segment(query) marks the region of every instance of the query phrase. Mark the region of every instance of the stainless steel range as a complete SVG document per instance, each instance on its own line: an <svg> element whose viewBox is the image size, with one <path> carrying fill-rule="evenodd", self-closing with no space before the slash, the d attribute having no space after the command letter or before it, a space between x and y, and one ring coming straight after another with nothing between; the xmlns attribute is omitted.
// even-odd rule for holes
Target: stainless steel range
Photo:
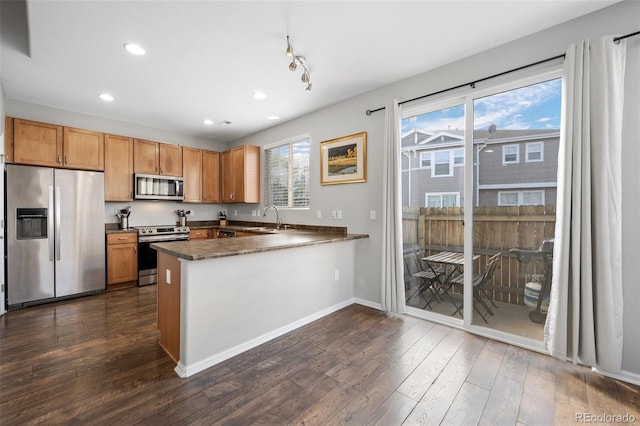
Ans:
<svg viewBox="0 0 640 426"><path fill-rule="evenodd" d="M156 226L134 227L138 233L138 271L139 275L138 284L140 286L153 284L157 284L157 252L149 246L156 242L164 242L189 240L189 227L175 226L168 225L166 226Z"/></svg>

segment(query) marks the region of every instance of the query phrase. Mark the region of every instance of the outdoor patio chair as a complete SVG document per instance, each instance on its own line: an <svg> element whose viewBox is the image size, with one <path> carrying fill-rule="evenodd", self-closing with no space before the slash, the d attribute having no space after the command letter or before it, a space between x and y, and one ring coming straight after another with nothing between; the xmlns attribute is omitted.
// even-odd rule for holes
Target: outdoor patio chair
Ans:
<svg viewBox="0 0 640 426"><path fill-rule="evenodd" d="M421 309L428 307L431 309L431 302L438 299L438 292L436 286L438 283L437 277L445 271L438 269L426 268L421 260L424 256L424 249L419 248L415 248L411 253L405 254L404 258L405 268L405 280L410 277L418 281L416 286L412 293L406 299L407 303L416 296L420 295L426 303Z"/></svg>
<svg viewBox="0 0 640 426"><path fill-rule="evenodd" d="M485 316L488 314L492 316L495 315L484 299L490 302L493 307L497 308L497 306L491 299L486 296L484 287L491 279L499 262L502 253L500 252L490 257L487 262L485 270L483 274L474 273L472 278L473 288L473 297L476 302L482 306L485 310L484 314L478 307L476 303L472 304L475 310L486 323L488 322ZM448 281L448 284L464 286L464 273L459 275ZM454 315L459 312L462 314L462 303L453 314Z"/></svg>

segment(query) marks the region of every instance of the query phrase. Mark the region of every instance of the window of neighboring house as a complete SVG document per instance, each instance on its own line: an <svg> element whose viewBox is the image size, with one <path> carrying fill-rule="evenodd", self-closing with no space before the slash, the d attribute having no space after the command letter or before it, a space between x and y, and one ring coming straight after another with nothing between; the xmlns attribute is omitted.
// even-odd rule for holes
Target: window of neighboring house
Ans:
<svg viewBox="0 0 640 426"><path fill-rule="evenodd" d="M460 203L460 197L458 192L449 192L445 193L425 193L425 207L459 207Z"/></svg>
<svg viewBox="0 0 640 426"><path fill-rule="evenodd" d="M420 167L423 168L427 168L431 167L431 153L429 152L420 152Z"/></svg>
<svg viewBox="0 0 640 426"><path fill-rule="evenodd" d="M526 144L526 162L539 162L544 161L544 146L543 142L531 142Z"/></svg>
<svg viewBox="0 0 640 426"><path fill-rule="evenodd" d="M545 192L542 190L537 190L535 191L500 191L498 194L498 206L538 205L544 205Z"/></svg>
<svg viewBox="0 0 640 426"><path fill-rule="evenodd" d="M451 156L451 151L436 151L434 154L434 167L432 167L432 177L443 176L453 176L453 169L451 165L452 161Z"/></svg>
<svg viewBox="0 0 640 426"><path fill-rule="evenodd" d="M459 165L464 165L464 149L457 149L453 151L454 153L454 165L458 166Z"/></svg>
<svg viewBox="0 0 640 426"><path fill-rule="evenodd" d="M506 145L502 147L503 164L514 164L519 163L519 145Z"/></svg>
<svg viewBox="0 0 640 426"><path fill-rule="evenodd" d="M286 208L309 208L310 204L310 153L311 141L309 137L302 137L265 147L266 175L266 198L269 204Z"/></svg>

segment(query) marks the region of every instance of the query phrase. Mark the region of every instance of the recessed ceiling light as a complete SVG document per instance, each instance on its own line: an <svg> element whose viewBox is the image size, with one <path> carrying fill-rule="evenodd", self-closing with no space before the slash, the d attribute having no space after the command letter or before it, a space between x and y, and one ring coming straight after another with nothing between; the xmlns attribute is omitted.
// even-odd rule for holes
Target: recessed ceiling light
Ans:
<svg viewBox="0 0 640 426"><path fill-rule="evenodd" d="M213 121L209 119L204 119L203 122L205 125L212 125L213 123Z"/></svg>
<svg viewBox="0 0 640 426"><path fill-rule="evenodd" d="M275 115L272 115L265 117L269 120L279 120L280 118L280 117Z"/></svg>
<svg viewBox="0 0 640 426"><path fill-rule="evenodd" d="M111 94L105 93L101 93L97 96L102 100L108 102L110 102L114 100L114 98Z"/></svg>
<svg viewBox="0 0 640 426"><path fill-rule="evenodd" d="M218 123L218 124L222 126L226 126L231 124L231 122L227 120L225 120Z"/></svg>
<svg viewBox="0 0 640 426"><path fill-rule="evenodd" d="M260 99L258 100L265 99L267 97L265 93L258 91L257 91L253 93L253 97L256 99Z"/></svg>
<svg viewBox="0 0 640 426"><path fill-rule="evenodd" d="M125 43L124 46L125 49L132 54L140 56L141 55L145 55L146 51L140 45L133 43Z"/></svg>

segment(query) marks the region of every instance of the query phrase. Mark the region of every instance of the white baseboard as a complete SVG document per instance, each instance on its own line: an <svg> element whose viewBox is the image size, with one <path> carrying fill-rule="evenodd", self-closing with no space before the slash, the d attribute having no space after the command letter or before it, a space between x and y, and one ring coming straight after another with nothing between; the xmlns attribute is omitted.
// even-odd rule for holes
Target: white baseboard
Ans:
<svg viewBox="0 0 640 426"><path fill-rule="evenodd" d="M200 361L191 365L186 365L180 360L174 370L180 378L185 378L211 367L230 358L285 334L321 318L355 303L364 304L356 301L353 297L344 301L324 309L288 324L270 332L262 335Z"/></svg>
<svg viewBox="0 0 640 426"><path fill-rule="evenodd" d="M592 367L592 371L596 372L601 375L620 380L635 385L640 386L640 374L635 373L626 371L622 371L618 373L612 373L607 371L601 370L595 367Z"/></svg>
<svg viewBox="0 0 640 426"><path fill-rule="evenodd" d="M373 302L363 299L355 297L351 299L353 304L354 303L359 304L365 306L375 309L380 310L382 310L382 307L380 303L377 303Z"/></svg>

